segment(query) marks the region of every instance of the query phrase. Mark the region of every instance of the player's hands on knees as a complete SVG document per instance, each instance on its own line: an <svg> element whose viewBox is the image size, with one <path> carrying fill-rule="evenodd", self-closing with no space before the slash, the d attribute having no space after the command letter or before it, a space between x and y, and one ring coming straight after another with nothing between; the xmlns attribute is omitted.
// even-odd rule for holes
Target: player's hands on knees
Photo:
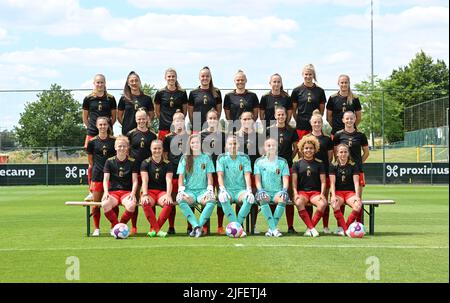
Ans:
<svg viewBox="0 0 450 303"><path fill-rule="evenodd" d="M338 202L336 196L331 196L330 202L331 206L333 209L337 208L338 204Z"/></svg>
<svg viewBox="0 0 450 303"><path fill-rule="evenodd" d="M104 202L108 200L109 198L109 193L107 193L105 192L102 197L101 201Z"/></svg>
<svg viewBox="0 0 450 303"><path fill-rule="evenodd" d="M253 204L255 203L255 197L252 192L251 187L249 190L248 188L245 194L245 198L247 199L248 203Z"/></svg>
<svg viewBox="0 0 450 303"><path fill-rule="evenodd" d="M142 205L146 205L150 204L150 200L148 196L148 194L143 194L141 198L141 203Z"/></svg>
<svg viewBox="0 0 450 303"><path fill-rule="evenodd" d="M163 197L163 203L166 205L173 205L174 203L173 199L172 199L171 195L165 194Z"/></svg>
<svg viewBox="0 0 450 303"><path fill-rule="evenodd" d="M220 189L218 197L219 202L223 203L227 201L231 200L231 198L230 194L226 191L225 187L221 186Z"/></svg>

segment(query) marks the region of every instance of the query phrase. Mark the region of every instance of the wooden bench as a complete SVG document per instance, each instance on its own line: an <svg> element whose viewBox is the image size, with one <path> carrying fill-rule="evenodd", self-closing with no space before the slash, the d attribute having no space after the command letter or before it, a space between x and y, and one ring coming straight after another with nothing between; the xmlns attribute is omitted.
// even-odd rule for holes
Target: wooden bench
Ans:
<svg viewBox="0 0 450 303"><path fill-rule="evenodd" d="M81 206L86 207L86 234L89 238L90 234L90 218L92 215L90 211L90 207L93 206L97 206L101 207L101 202L80 201L67 201L66 200L65 205L72 206ZM210 234L210 220L208 219L206 223L207 229L207 234ZM201 205L195 204L195 208L201 213L203 209ZM141 204L136 205L141 207Z"/></svg>
<svg viewBox="0 0 450 303"><path fill-rule="evenodd" d="M381 205L395 204L395 200L363 200L363 209L369 216L369 233L370 235L374 235L375 231L375 208ZM250 214L252 224L250 232L252 234L254 234L254 222L256 215L256 213L260 211L259 206L255 203L252 207ZM362 222L360 223L364 224L364 215L362 217ZM369 206L369 210L367 211L365 207L366 205ZM291 201L287 204L291 205L293 204ZM247 225L248 223L249 219L248 221L247 219ZM248 229L248 224L247 226L247 231ZM330 214L332 213L330 210Z"/></svg>

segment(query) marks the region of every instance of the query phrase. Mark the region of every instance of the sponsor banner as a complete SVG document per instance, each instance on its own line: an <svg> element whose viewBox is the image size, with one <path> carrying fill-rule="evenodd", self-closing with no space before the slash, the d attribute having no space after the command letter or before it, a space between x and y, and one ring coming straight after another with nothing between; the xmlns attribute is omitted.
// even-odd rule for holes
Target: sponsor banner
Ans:
<svg viewBox="0 0 450 303"><path fill-rule="evenodd" d="M0 185L46 185L81 184L87 184L87 172L88 164L52 164L47 166L46 164L6 164L4 165L0 165Z"/></svg>
<svg viewBox="0 0 450 303"><path fill-rule="evenodd" d="M0 164L0 186L9 185L44 185L87 184L87 176L88 164L52 164L48 165L42 164ZM367 184L383 184L384 181L387 184L449 184L449 167L448 163L379 163L368 163L364 165L365 180Z"/></svg>

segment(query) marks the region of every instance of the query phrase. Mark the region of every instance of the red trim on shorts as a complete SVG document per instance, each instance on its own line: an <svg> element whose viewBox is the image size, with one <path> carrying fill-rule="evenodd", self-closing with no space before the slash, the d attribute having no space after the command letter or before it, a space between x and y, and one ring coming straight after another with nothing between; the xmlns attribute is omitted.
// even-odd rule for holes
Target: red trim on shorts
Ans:
<svg viewBox="0 0 450 303"><path fill-rule="evenodd" d="M158 134L158 138L159 140L164 141L164 140L166 136L166 135L170 133L170 130L159 130Z"/></svg>
<svg viewBox="0 0 450 303"><path fill-rule="evenodd" d="M309 202L310 200L311 202L311 199L318 195L320 195L320 192L318 191L298 191L298 194L303 196L307 198Z"/></svg>
<svg viewBox="0 0 450 303"><path fill-rule="evenodd" d="M166 191L155 189L150 189L148 190L148 194L155 202L159 202L158 201L162 196L166 194Z"/></svg>
<svg viewBox="0 0 450 303"><path fill-rule="evenodd" d="M361 187L365 187L365 177L364 172L360 172L359 175L359 184Z"/></svg>
<svg viewBox="0 0 450 303"><path fill-rule="evenodd" d="M335 193L337 197L338 196L344 200L345 202L350 198L357 195L354 191L341 191L337 190Z"/></svg>
<svg viewBox="0 0 450 303"><path fill-rule="evenodd" d="M117 190L115 191L111 191L110 190L109 195L114 197L119 203L120 204L122 204L122 200L123 198L131 193L131 191L121 190Z"/></svg>
<svg viewBox="0 0 450 303"><path fill-rule="evenodd" d="M298 135L300 141L303 137L304 136L311 133L311 131L307 130L299 130L297 129L296 131Z"/></svg>
<svg viewBox="0 0 450 303"><path fill-rule="evenodd" d="M103 182L101 182L91 181L89 189L92 192L104 192L103 186Z"/></svg>
<svg viewBox="0 0 450 303"><path fill-rule="evenodd" d="M90 135L86 135L84 144L84 148L86 149L89 141L93 139L95 136Z"/></svg>

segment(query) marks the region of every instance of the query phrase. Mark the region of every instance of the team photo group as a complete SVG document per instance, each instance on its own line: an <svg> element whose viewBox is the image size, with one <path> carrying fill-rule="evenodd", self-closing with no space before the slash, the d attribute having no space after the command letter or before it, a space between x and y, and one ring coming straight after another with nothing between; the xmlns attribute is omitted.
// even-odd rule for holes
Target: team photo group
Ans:
<svg viewBox="0 0 450 303"><path fill-rule="evenodd" d="M84 201L101 202L101 206L94 206L91 211L95 228L91 236L100 236L101 209L110 224L109 233L117 238L121 230L128 229L126 225L131 220L130 236L137 233L138 213L143 212L149 224L139 229L144 229L148 237L164 237L175 232L175 214L181 211L185 218L187 235L196 238L207 235L215 224L209 220L213 212L217 212L217 234L238 237L248 236L242 226L252 209L256 209L250 223L254 234L261 233L255 225L257 218L263 216L266 222L263 233L268 237L281 237L283 232L294 234L295 209L305 226L300 227L301 236L319 237L318 225L322 218L322 233L350 236L349 227L352 223L363 221L362 192L365 185L363 167L369 153L367 136L357 129L363 115L360 101L350 88L350 76L337 75L337 91L327 98L323 89L317 85L316 72L312 64L308 64L298 73L302 83L289 94L284 89L281 75L275 73L269 77L268 91L259 99L255 93L246 89L247 77L241 69L234 76L235 89L224 96L213 84L212 71L206 66L199 71L199 86L188 93L179 84L176 71L170 67L164 74L167 85L157 91L153 98L144 93L139 75L133 71L128 74L119 102L107 91L105 75L94 75L92 92L83 99L83 122L87 130L85 144L89 165L88 172L89 194ZM331 127L331 135L323 133L324 117ZM155 119L159 120L158 133L152 130L151 123ZM121 134L113 134L113 126L118 123L121 127ZM279 230L280 220L286 220L287 230ZM328 225L331 210L337 222ZM350 213L344 218L346 204L351 208ZM123 206L120 216L119 205ZM163 228L168 220L168 228Z"/></svg>

